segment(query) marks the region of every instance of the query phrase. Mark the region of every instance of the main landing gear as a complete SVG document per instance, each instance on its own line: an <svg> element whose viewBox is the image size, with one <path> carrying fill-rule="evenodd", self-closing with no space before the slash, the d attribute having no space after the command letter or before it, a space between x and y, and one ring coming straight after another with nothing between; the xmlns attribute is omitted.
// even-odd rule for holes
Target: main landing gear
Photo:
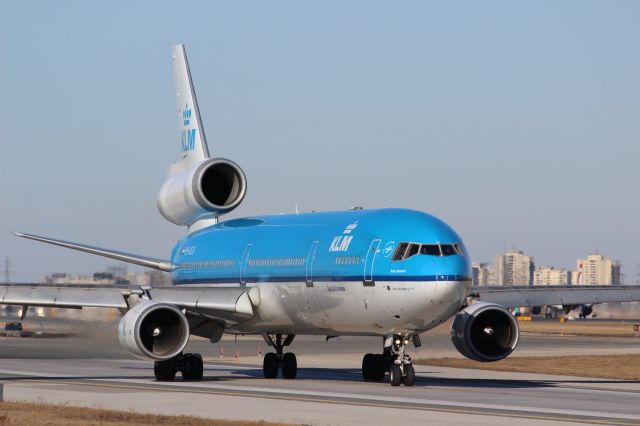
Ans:
<svg viewBox="0 0 640 426"><path fill-rule="evenodd" d="M365 381L382 381L387 371L389 372L391 386L399 386L402 382L407 386L413 386L415 383L415 371L410 356L405 353L405 346L409 343L408 336L398 334L385 338L384 350L382 354L367 354L363 357L362 368L362 373ZM414 342L419 342L419 339L415 339Z"/></svg>
<svg viewBox="0 0 640 426"><path fill-rule="evenodd" d="M154 372L155 376L158 381L173 381L177 372L180 371L184 380L192 381L201 380L203 376L203 362L200 354L185 353L164 361L156 361L154 364Z"/></svg>
<svg viewBox="0 0 640 426"><path fill-rule="evenodd" d="M265 378L276 378L278 374L278 370L281 369L283 378L288 379L294 379L297 374L297 360L294 353L283 353L283 348L291 344L296 335L287 335L283 338L283 334L275 334L275 336L269 335L265 335L263 336L266 342L276 350L275 354L272 352L266 353L263 359L263 373Z"/></svg>

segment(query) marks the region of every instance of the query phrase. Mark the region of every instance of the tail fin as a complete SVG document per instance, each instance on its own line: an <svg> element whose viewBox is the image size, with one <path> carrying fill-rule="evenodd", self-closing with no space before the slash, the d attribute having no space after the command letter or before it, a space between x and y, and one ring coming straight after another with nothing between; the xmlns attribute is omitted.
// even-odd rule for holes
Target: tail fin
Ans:
<svg viewBox="0 0 640 426"><path fill-rule="evenodd" d="M172 175L202 161L209 158L209 152L195 92L192 81L184 45L176 45L172 47L172 52L176 90L177 108L178 112L180 136L180 146L182 154L182 158L172 165L168 174Z"/></svg>

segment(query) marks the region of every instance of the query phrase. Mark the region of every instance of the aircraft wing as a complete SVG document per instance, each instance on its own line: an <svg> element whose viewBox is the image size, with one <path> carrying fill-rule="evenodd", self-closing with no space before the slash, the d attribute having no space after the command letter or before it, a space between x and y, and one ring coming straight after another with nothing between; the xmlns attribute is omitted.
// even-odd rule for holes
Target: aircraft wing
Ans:
<svg viewBox="0 0 640 426"><path fill-rule="evenodd" d="M553 305L574 305L600 303L640 301L640 286L612 286L541 286L537 287L529 286L507 286L485 287L473 287L470 294L471 299L487 302L497 303L505 307L515 307Z"/></svg>
<svg viewBox="0 0 640 426"><path fill-rule="evenodd" d="M257 288L249 297L250 289L242 287L186 287L182 288L174 287L151 288L139 287L93 286L30 284L6 284L0 286L0 304L69 308L94 307L128 309L131 297L148 299L171 304L186 310L188 314L237 323L252 317L254 313L253 309L259 302L259 293Z"/></svg>

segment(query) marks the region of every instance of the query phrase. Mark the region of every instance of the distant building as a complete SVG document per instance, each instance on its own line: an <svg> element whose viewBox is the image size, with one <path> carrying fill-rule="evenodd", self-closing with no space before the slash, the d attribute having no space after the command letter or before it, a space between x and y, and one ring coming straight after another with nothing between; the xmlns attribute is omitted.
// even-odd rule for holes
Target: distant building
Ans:
<svg viewBox="0 0 640 426"><path fill-rule="evenodd" d="M545 266L540 267L536 267L534 271L533 285L571 285L571 272L565 269Z"/></svg>
<svg viewBox="0 0 640 426"><path fill-rule="evenodd" d="M621 285L620 263L612 260L602 254L597 253L589 255L586 259L579 259L576 263L576 271L572 280L572 284L577 285Z"/></svg>
<svg viewBox="0 0 640 426"><path fill-rule="evenodd" d="M494 278L493 268L489 267L487 263L483 263L477 262L472 264L472 286L485 286L495 284L495 282L492 282L492 278Z"/></svg>
<svg viewBox="0 0 640 426"><path fill-rule="evenodd" d="M496 260L495 277L497 285L533 285L534 260L532 256L527 256L521 251L512 250L507 252L503 255L496 256Z"/></svg>
<svg viewBox="0 0 640 426"><path fill-rule="evenodd" d="M169 273L155 270L147 271L139 273L127 272L126 268L118 267L109 267L107 272L96 272L90 275L76 275L65 273L54 273L44 277L43 282L50 284L94 285L149 285L154 287L167 286L171 285L171 278Z"/></svg>

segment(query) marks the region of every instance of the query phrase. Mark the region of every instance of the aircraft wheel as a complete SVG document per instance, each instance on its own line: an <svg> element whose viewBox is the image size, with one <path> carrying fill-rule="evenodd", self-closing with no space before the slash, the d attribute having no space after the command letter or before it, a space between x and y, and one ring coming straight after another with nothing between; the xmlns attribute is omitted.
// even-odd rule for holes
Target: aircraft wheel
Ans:
<svg viewBox="0 0 640 426"><path fill-rule="evenodd" d="M202 358L200 354L194 354L188 353L183 356L182 363L182 368L181 372L184 380L201 380L203 376L203 363Z"/></svg>
<svg viewBox="0 0 640 426"><path fill-rule="evenodd" d="M373 381L375 376L374 372L375 373L377 369L377 365L375 355L371 353L368 353L364 355L362 363L362 373L364 381Z"/></svg>
<svg viewBox="0 0 640 426"><path fill-rule="evenodd" d="M373 360L373 365L372 378L371 380L380 382L383 381L388 368L387 362L382 354L375 354Z"/></svg>
<svg viewBox="0 0 640 426"><path fill-rule="evenodd" d="M404 371L405 375L404 380L405 386L413 386L415 383L415 372L414 367L410 364L404 366Z"/></svg>
<svg viewBox="0 0 640 426"><path fill-rule="evenodd" d="M283 357L282 372L283 378L288 379L295 379L297 372L297 361L296 357L294 353L285 353Z"/></svg>
<svg viewBox="0 0 640 426"><path fill-rule="evenodd" d="M161 381L173 381L175 377L177 370L177 364L176 357L168 360L162 361L158 361L154 362L154 372L156 380Z"/></svg>
<svg viewBox="0 0 640 426"><path fill-rule="evenodd" d="M263 359L263 373L265 378L273 379L277 377L278 373L278 362L277 355L271 351L270 353L266 353Z"/></svg>
<svg viewBox="0 0 640 426"><path fill-rule="evenodd" d="M390 382L391 386L399 386L402 380L402 372L399 365L393 364L395 365L392 365L389 371L390 375Z"/></svg>

